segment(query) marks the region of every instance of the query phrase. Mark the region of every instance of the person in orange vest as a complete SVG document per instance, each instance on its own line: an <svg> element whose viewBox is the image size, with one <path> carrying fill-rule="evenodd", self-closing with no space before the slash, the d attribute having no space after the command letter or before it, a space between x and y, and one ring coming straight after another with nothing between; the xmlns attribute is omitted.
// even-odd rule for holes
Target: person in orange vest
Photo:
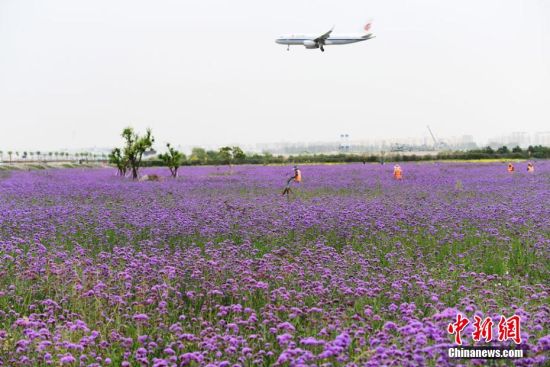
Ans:
<svg viewBox="0 0 550 367"><path fill-rule="evenodd" d="M396 164L395 166L394 164L394 168L393 175L394 179L399 180L403 179L402 178L402 170L400 166Z"/></svg>
<svg viewBox="0 0 550 367"><path fill-rule="evenodd" d="M288 195L291 191L291 190L290 186L292 182L300 183L302 181L302 177L301 172L296 165L295 167L294 165L294 175L290 177L287 181L286 187L285 188L282 194L284 197L284 195Z"/></svg>
<svg viewBox="0 0 550 367"><path fill-rule="evenodd" d="M527 165L527 172L532 173L534 172L534 164L531 162L530 161Z"/></svg>
<svg viewBox="0 0 550 367"><path fill-rule="evenodd" d="M509 163L508 166L507 171L511 173L515 171L515 168L512 163Z"/></svg>

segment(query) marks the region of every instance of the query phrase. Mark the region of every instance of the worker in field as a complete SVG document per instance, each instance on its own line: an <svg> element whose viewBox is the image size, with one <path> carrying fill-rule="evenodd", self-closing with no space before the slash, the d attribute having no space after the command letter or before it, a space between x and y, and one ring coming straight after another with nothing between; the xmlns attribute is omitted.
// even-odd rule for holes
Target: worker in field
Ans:
<svg viewBox="0 0 550 367"><path fill-rule="evenodd" d="M531 162L530 161L527 165L527 172L532 173L534 173L534 164Z"/></svg>
<svg viewBox="0 0 550 367"><path fill-rule="evenodd" d="M515 168L513 164L511 163L509 163L507 169L507 170L509 173L513 173L515 170Z"/></svg>
<svg viewBox="0 0 550 367"><path fill-rule="evenodd" d="M394 166L393 175L394 179L399 180L403 179L402 178L402 171L401 167L397 164L395 165Z"/></svg>
<svg viewBox="0 0 550 367"><path fill-rule="evenodd" d="M301 172L298 166L294 166L294 174L287 181L287 183L282 195L287 195L291 192L291 188L290 187L292 182L298 183L298 184L302 181L302 177Z"/></svg>

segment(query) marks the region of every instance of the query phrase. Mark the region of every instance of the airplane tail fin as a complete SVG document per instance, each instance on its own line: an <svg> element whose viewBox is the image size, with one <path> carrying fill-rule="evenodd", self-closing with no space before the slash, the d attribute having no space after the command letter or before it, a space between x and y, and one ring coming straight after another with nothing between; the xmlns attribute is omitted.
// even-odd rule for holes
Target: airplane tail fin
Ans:
<svg viewBox="0 0 550 367"><path fill-rule="evenodd" d="M373 21L371 20L369 20L365 25L363 28L364 31L368 34L372 33L371 30Z"/></svg>

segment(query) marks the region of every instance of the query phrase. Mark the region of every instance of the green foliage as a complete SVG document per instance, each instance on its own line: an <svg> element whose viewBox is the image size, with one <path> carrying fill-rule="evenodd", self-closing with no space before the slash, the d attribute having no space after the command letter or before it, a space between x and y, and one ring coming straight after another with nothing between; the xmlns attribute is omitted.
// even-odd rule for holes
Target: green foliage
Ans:
<svg viewBox="0 0 550 367"><path fill-rule="evenodd" d="M207 151L206 152L206 160L208 163L209 164L219 164L219 156L217 151L209 150Z"/></svg>
<svg viewBox="0 0 550 367"><path fill-rule="evenodd" d="M264 163L263 157L257 154L248 157L241 148L237 146L229 147L231 146L223 146L218 151L212 150L205 151L205 149L197 147L193 148L190 156L186 163L190 165L196 165L211 164L215 165L222 164L230 165L234 163L239 164L248 163L257 164Z"/></svg>
<svg viewBox="0 0 550 367"><path fill-rule="evenodd" d="M529 146L527 150L528 155L531 157L531 156L535 158L550 158L550 147L546 147L541 145L536 145L538 146Z"/></svg>
<svg viewBox="0 0 550 367"><path fill-rule="evenodd" d="M125 176L128 167L128 163L127 159L123 156L121 150L118 148L114 148L111 152L108 157L109 161L109 163L116 165L117 168L120 176Z"/></svg>
<svg viewBox="0 0 550 367"><path fill-rule="evenodd" d="M173 178L177 177L177 173L178 169L185 160L186 158L184 154L176 150L167 143L167 147L168 151L164 154L159 154L159 158L169 169Z"/></svg>
<svg viewBox="0 0 550 367"><path fill-rule="evenodd" d="M381 155L371 154L305 154L285 156L279 155L275 156L268 152L250 154L246 154L238 147L223 147L216 151L212 150L206 151L201 148L193 148L190 159L183 164L194 165L210 164L214 165L225 164L293 164L322 163L376 163L406 161L464 160L503 159L550 159L550 147L539 146L531 146L525 150L517 147L505 153L499 153L490 147L465 151L443 152L432 154L419 155L415 154L389 154L385 153ZM164 165L161 160L148 162L149 165ZM506 151L500 147L500 151Z"/></svg>
<svg viewBox="0 0 550 367"><path fill-rule="evenodd" d="M143 155L147 150L151 148L154 141L152 134L151 129L147 129L145 135L143 136L138 135L131 127L127 127L122 131L122 136L125 141L125 145L123 149L124 158L128 161L129 168L131 169L132 179L138 179L138 173L141 163Z"/></svg>
<svg viewBox="0 0 550 367"><path fill-rule="evenodd" d="M507 146L503 146L499 148L498 147L497 152L499 154L508 154L510 152Z"/></svg>
<svg viewBox="0 0 550 367"><path fill-rule="evenodd" d="M218 153L219 157L220 160L225 164L229 165L231 164L233 159L233 155L232 148L228 146L227 146L220 148Z"/></svg>
<svg viewBox="0 0 550 367"><path fill-rule="evenodd" d="M108 156L109 163L116 165L120 175L125 176L129 168L133 179L138 179L138 171L142 164L142 158L145 152L152 148L154 140L151 129L147 129L145 135L141 136L136 133L131 127L127 127L123 131L121 135L123 137L125 144L123 148L114 148ZM83 157L94 156L88 153L82 153L79 155ZM66 152L65 155L69 155Z"/></svg>
<svg viewBox="0 0 550 367"><path fill-rule="evenodd" d="M199 165L206 164L208 160L208 157L205 149L198 147L196 147L192 149L191 155L189 160L191 164L195 165Z"/></svg>
<svg viewBox="0 0 550 367"><path fill-rule="evenodd" d="M236 146L232 147L232 158L237 162L243 162L246 157L245 153L243 151L240 147Z"/></svg>

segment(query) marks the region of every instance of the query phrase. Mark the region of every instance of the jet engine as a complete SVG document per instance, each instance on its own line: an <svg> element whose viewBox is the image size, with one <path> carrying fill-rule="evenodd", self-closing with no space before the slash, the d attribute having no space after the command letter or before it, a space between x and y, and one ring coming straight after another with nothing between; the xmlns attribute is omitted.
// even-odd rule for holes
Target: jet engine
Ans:
<svg viewBox="0 0 550 367"><path fill-rule="evenodd" d="M318 43L312 40L306 40L302 42L306 49L312 49L319 48L319 47Z"/></svg>

